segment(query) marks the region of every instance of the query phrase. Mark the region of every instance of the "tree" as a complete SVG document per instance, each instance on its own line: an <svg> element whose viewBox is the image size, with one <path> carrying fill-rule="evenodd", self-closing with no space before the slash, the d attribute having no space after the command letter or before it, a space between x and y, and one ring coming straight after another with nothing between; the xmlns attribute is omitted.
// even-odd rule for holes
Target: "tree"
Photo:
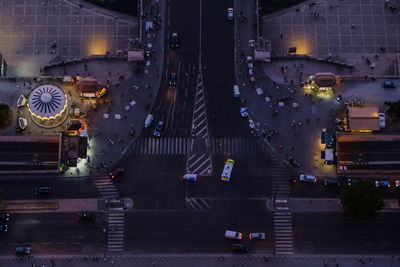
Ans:
<svg viewBox="0 0 400 267"><path fill-rule="evenodd" d="M360 182L351 185L344 190L343 191L340 198L343 211L345 216L349 216L354 217L360 219L366 219L375 215L376 210L380 210L384 205L384 203L381 197L378 189L371 183Z"/></svg>
<svg viewBox="0 0 400 267"><path fill-rule="evenodd" d="M391 103L389 108L387 112L390 116L397 117L395 118L400 119L400 100L399 100L395 102L393 102Z"/></svg>
<svg viewBox="0 0 400 267"><path fill-rule="evenodd" d="M0 129L6 128L11 122L12 120L12 112L8 105L4 104L0 104Z"/></svg>

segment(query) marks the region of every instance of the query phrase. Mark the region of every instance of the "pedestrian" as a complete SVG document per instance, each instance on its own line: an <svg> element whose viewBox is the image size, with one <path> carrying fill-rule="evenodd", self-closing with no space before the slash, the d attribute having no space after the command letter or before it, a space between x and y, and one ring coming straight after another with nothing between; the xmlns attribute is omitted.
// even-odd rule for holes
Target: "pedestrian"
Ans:
<svg viewBox="0 0 400 267"><path fill-rule="evenodd" d="M280 37L280 39L283 39L283 34L281 32Z"/></svg>

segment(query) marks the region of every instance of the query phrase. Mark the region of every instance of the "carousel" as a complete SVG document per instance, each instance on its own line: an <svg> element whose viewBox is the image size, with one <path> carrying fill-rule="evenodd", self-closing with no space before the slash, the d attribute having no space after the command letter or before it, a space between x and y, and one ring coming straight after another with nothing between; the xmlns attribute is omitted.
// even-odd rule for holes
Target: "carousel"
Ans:
<svg viewBox="0 0 400 267"><path fill-rule="evenodd" d="M62 124L65 120L67 118L68 112L67 98L63 90L59 87L55 85L51 84L42 84L33 89L29 96L28 101L28 108L32 119L35 123L41 127L46 128L53 128L58 126Z"/></svg>

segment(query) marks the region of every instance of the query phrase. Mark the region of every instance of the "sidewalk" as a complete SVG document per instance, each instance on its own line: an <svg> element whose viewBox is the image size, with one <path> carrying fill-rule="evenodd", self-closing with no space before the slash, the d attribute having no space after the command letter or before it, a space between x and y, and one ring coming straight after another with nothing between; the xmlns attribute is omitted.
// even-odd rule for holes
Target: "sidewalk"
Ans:
<svg viewBox="0 0 400 267"><path fill-rule="evenodd" d="M30 267L70 266L79 267L98 266L139 267L196 267L247 267L269 266L278 267L318 267L322 266L341 267L386 266L391 267L400 266L400 257L396 256L346 255L347 256L337 255L298 255L287 257L272 257L271 255L247 254L238 255L230 254L217 255L213 254L195 254L159 255L143 254L145 255L117 256L100 255L78 256L40 256L38 257L34 256L29 261L27 257L19 260L16 256L4 257L0 258L0 267L11 267L23 266Z"/></svg>
<svg viewBox="0 0 400 267"><path fill-rule="evenodd" d="M75 168L69 168L63 176L87 176L102 169L108 169L122 158L125 154L129 152L129 148L140 133L144 125L144 120L151 109L159 89L164 58L164 19L165 1L144 1L142 24L144 28L147 21L160 21L160 28L147 31L143 29L143 37L141 45L145 51L150 51L151 55L145 58L144 63L138 66L122 57L112 55L108 57L92 60L87 60L56 66L46 70L46 75L61 76L68 75L73 76L94 77L107 87L108 94L101 99L83 99L79 96L75 87L71 87L68 92L70 101L82 111L81 119L87 123L87 127L89 140L88 155L87 159L82 159ZM128 49L134 43L130 40L126 40Z"/></svg>
<svg viewBox="0 0 400 267"><path fill-rule="evenodd" d="M81 212L83 211L92 212L125 211L130 210L133 206L133 202L131 198L116 199L111 203L107 203L107 200L101 198L97 199L90 199L60 199L38 200L23 200L3 201L0 205L0 210L3 211L15 213L33 213L31 212L39 213L62 212L68 213L71 212Z"/></svg>

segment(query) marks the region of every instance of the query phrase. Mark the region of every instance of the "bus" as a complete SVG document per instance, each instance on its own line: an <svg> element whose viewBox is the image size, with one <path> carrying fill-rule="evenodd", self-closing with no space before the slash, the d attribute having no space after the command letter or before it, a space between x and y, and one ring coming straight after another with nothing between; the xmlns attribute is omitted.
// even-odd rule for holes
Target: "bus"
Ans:
<svg viewBox="0 0 400 267"><path fill-rule="evenodd" d="M230 179L231 174L234 164L234 160L232 159L227 159L227 162L226 160L225 165L223 171L221 175L221 180L225 181L229 181Z"/></svg>

